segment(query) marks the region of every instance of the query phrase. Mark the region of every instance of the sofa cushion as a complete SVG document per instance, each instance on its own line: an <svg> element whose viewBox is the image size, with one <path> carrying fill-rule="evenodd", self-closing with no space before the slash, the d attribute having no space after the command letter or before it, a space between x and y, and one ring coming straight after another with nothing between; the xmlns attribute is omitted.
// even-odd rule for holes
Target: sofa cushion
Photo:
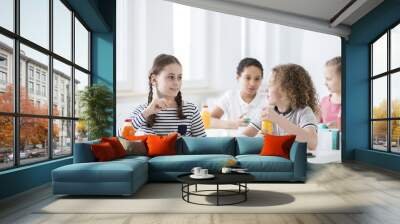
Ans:
<svg viewBox="0 0 400 224"><path fill-rule="evenodd" d="M119 138L119 140L123 146L126 151L127 156L132 155L138 155L143 156L147 155L147 150L145 142L144 142L140 140L128 140L123 138Z"/></svg>
<svg viewBox="0 0 400 224"><path fill-rule="evenodd" d="M212 172L218 171L226 164L229 159L236 159L230 155L220 155L210 154L208 155L184 155L164 156L154 157L149 160L149 170L153 172L156 171L171 172L169 171L180 172L191 172L192 167L202 167L208 169Z"/></svg>
<svg viewBox="0 0 400 224"><path fill-rule="evenodd" d="M193 155L210 154L216 154L235 155L235 138L231 137L208 137L204 138L192 137L182 137L177 143L177 154Z"/></svg>
<svg viewBox="0 0 400 224"><path fill-rule="evenodd" d="M109 143L112 147L114 151L117 158L121 158L126 156L127 154L123 146L117 137L105 137L101 138L101 140L102 143L105 142Z"/></svg>
<svg viewBox="0 0 400 224"><path fill-rule="evenodd" d="M96 160L92 151L91 150L91 145L94 144L98 144L102 141L98 140L93 140L95 141L91 141L85 142L75 143L74 151L73 156L73 162L76 163L95 162Z"/></svg>
<svg viewBox="0 0 400 224"><path fill-rule="evenodd" d="M147 161L151 158L146 156L131 155L130 156L126 156L126 157L115 160L112 162L122 162L131 163L131 162L136 160L144 162L149 162ZM133 163L135 163L134 161Z"/></svg>
<svg viewBox="0 0 400 224"><path fill-rule="evenodd" d="M283 157L287 159L290 159L290 150L292 145L296 138L296 135L291 135L277 136L273 135L265 134L263 147L260 153L260 155L265 156L278 156Z"/></svg>
<svg viewBox="0 0 400 224"><path fill-rule="evenodd" d="M292 161L289 160L282 157L272 156L249 155L239 155L235 157L238 161L241 168L247 168L249 172L292 172L293 170L293 165Z"/></svg>
<svg viewBox="0 0 400 224"><path fill-rule="evenodd" d="M253 154L258 154L260 153L264 143L264 139L261 137L238 137L236 138L237 144L236 155Z"/></svg>
<svg viewBox="0 0 400 224"><path fill-rule="evenodd" d="M155 156L171 155L175 155L176 153L176 141L178 136L176 133L166 136L160 136L154 135L148 136L146 141L148 149L148 156L154 157Z"/></svg>
<svg viewBox="0 0 400 224"><path fill-rule="evenodd" d="M112 145L108 142L104 142L97 144L93 144L91 145L91 149L96 159L96 161L100 161L101 162L113 160L118 158L117 154L116 156L116 151L114 150Z"/></svg>
<svg viewBox="0 0 400 224"><path fill-rule="evenodd" d="M144 175L147 176L147 164L145 160L139 159L123 159L114 161L102 162L80 163L67 165L56 169L52 171L53 177L53 181L64 182L127 182L132 181L132 177L134 173L140 173L140 176Z"/></svg>

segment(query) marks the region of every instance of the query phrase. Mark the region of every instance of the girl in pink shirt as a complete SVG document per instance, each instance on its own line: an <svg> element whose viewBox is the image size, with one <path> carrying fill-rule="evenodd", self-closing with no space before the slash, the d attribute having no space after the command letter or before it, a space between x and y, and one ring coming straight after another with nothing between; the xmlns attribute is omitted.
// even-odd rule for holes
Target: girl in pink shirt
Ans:
<svg viewBox="0 0 400 224"><path fill-rule="evenodd" d="M322 98L320 102L320 122L328 125L329 128L340 128L341 106L341 57L335 57L326 62L325 69L325 83L330 93L329 95Z"/></svg>

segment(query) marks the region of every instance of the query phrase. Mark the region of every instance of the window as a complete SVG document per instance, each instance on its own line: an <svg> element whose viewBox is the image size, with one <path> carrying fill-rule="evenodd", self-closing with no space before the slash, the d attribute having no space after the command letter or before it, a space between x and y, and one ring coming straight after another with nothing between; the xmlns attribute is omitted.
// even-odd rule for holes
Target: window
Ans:
<svg viewBox="0 0 400 224"><path fill-rule="evenodd" d="M42 96L46 97L46 86L42 85Z"/></svg>
<svg viewBox="0 0 400 224"><path fill-rule="evenodd" d="M54 148L53 153L53 157L59 157L72 154L71 153L72 138L72 124L71 120L64 120L56 119L58 120L53 120L53 137L54 135L53 142Z"/></svg>
<svg viewBox="0 0 400 224"><path fill-rule="evenodd" d="M54 52L71 61L71 55L72 41L71 43L72 35L72 25L71 21L72 17L72 12L59 0L53 0L53 18L54 28L53 32L54 40Z"/></svg>
<svg viewBox="0 0 400 224"><path fill-rule="evenodd" d="M5 92L6 91L7 83L8 83L7 76L7 56L3 54L0 54L0 90L1 92Z"/></svg>
<svg viewBox="0 0 400 224"><path fill-rule="evenodd" d="M37 81L40 81L40 70L37 69L36 72L36 76L35 76Z"/></svg>
<svg viewBox="0 0 400 224"><path fill-rule="evenodd" d="M31 81L29 81L28 84L28 92L29 94L33 94L34 92L34 83Z"/></svg>
<svg viewBox="0 0 400 224"><path fill-rule="evenodd" d="M74 105L76 91L72 87L75 82L78 86L89 85L90 72L90 32L82 21L77 18L67 1L57 0L0 0L0 26L8 30L0 29L0 83L6 83L7 89L0 89L0 170L10 169L29 164L41 162L56 158L72 155L75 138L77 129L82 133L82 138L86 139L86 127L78 129L73 127L79 119L79 114L74 115ZM19 2L19 12L14 14L14 2ZM14 88L14 76L19 80L19 88ZM18 73L16 75L13 68L19 63ZM15 30L21 33L14 32L14 21L19 21ZM19 59L18 63L14 61L14 51ZM19 52L15 51L14 43L18 44ZM19 132L14 134L14 125L18 128ZM15 105L19 108L18 112L14 110ZM78 77L74 79L74 73L78 73ZM19 90L19 94L14 93L15 89ZM14 95L20 96L15 100ZM72 55L76 55L75 61ZM62 105L56 103L62 101ZM50 80L54 81L51 86Z"/></svg>
<svg viewBox="0 0 400 224"><path fill-rule="evenodd" d="M90 68L89 67L89 33L87 30L79 20L75 18L75 58L76 64L77 64L86 69Z"/></svg>
<svg viewBox="0 0 400 224"><path fill-rule="evenodd" d="M0 26L11 31L15 30L14 29L13 16L14 18L14 0L1 0L0 3L0 10L1 8L0 17Z"/></svg>
<svg viewBox="0 0 400 224"><path fill-rule="evenodd" d="M34 74L33 67L31 66L29 66L29 71L28 72L30 81L31 80L35 79L34 78Z"/></svg>
<svg viewBox="0 0 400 224"><path fill-rule="evenodd" d="M43 47L48 49L49 45L49 13L44 13L49 11L49 0L34 0L36 1L28 0L20 0L20 31L22 36Z"/></svg>
<svg viewBox="0 0 400 224"><path fill-rule="evenodd" d="M41 81L42 79L42 82L46 82L46 74L44 73L42 73L41 77L42 77Z"/></svg>
<svg viewBox="0 0 400 224"><path fill-rule="evenodd" d="M7 74L5 72L1 71L0 72L0 84L2 85L6 85L7 83Z"/></svg>
<svg viewBox="0 0 400 224"><path fill-rule="evenodd" d="M36 95L40 95L40 84L36 84Z"/></svg>
<svg viewBox="0 0 400 224"><path fill-rule="evenodd" d="M190 7L185 5L177 4L173 4L173 43L174 55L182 60L181 63L183 68L190 68L190 59L191 39L190 35L191 31L190 14ZM190 79L191 73L183 75L183 79ZM180 18L188 18L183 20Z"/></svg>
<svg viewBox="0 0 400 224"><path fill-rule="evenodd" d="M400 153L400 94L397 89L400 84L400 25L398 25L391 29L390 29L376 40L370 45L371 59L371 77L370 75L371 88L371 149L395 153Z"/></svg>
<svg viewBox="0 0 400 224"><path fill-rule="evenodd" d="M0 55L0 67L6 68L7 66L7 57L4 55Z"/></svg>
<svg viewBox="0 0 400 224"><path fill-rule="evenodd" d="M79 105L80 100L79 98L81 90L82 92L85 88L85 87L89 85L89 75L78 70L76 70L75 73L75 95L74 93L75 99L75 116L78 117L80 116L81 111Z"/></svg>
<svg viewBox="0 0 400 224"><path fill-rule="evenodd" d="M13 77L14 75L13 70L13 66L11 66L12 58L13 58L14 44L12 39L5 36L0 33L0 92L0 113L5 112L12 113L14 110L14 88ZM0 20L2 20L3 13L3 9L1 9ZM6 1L0 1L0 8L2 5ZM0 141L0 149L3 147ZM1 168L1 159L0 161L0 170ZM7 143L6 145L11 145L11 143L9 144ZM2 137L0 134L0 139Z"/></svg>
<svg viewBox="0 0 400 224"><path fill-rule="evenodd" d="M55 59L53 61L54 66L53 73L54 82L53 85L54 93L54 97L53 106L57 106L56 105L54 105L59 103L58 99L58 95L60 91L60 99L63 104L64 102L64 95L69 96L73 95L70 89L65 89L64 85L68 82L71 86L72 84L72 71L71 66L69 66ZM65 114L61 113L62 116L68 116L68 117L72 116L72 109L70 106L65 112ZM58 108L54 110L53 109L53 114L56 114L55 115L60 113L59 108ZM67 99L69 105L73 104L72 103L72 98L70 96L69 99Z"/></svg>

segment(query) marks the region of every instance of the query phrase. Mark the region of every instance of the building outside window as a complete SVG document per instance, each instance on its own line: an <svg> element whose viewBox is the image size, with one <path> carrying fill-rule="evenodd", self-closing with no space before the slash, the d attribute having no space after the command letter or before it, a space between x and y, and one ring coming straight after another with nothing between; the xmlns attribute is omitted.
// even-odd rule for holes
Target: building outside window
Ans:
<svg viewBox="0 0 400 224"><path fill-rule="evenodd" d="M46 86L42 85L42 96L46 97Z"/></svg>
<svg viewBox="0 0 400 224"><path fill-rule="evenodd" d="M17 33L0 24L4 28L8 30L0 29L0 96L13 97L6 101L0 101L0 122L4 131L0 133L0 151L6 155L4 160L0 160L0 170L9 169L29 164L42 162L51 159L66 156L71 156L75 139L86 140L86 127L74 130L75 124L79 118L79 114L73 114L71 109L57 108L56 105L59 94L63 94L64 104L71 105L79 100L79 96L69 88L65 89L61 92L61 88L58 84L59 79L64 80L64 84L82 83L80 80L73 80L72 71L90 77L90 31L87 27L75 14L66 1L58 0L37 0L33 1L19 1L19 13L14 13L13 1L6 1L4 4L12 4L5 8L2 1L1 14L6 13L2 10L10 10L10 14L14 16L14 20L19 21L15 30L19 30L20 34L10 37L9 32ZM20 65L18 78L20 91L19 98L14 98L14 92L15 87L13 69L18 64ZM63 66L59 67L52 55L55 53L63 58ZM52 96L54 100L53 114L49 113L49 102ZM53 77L53 89L47 94L50 81L49 77ZM1 84L9 85L14 88L6 89L1 89ZM29 133L34 131L40 133L34 139ZM13 134L14 124L19 125L17 134ZM20 108L18 113L13 110L15 105ZM19 62L12 61L16 53ZM49 47L51 41L53 45L53 53ZM17 49L14 43L20 44ZM75 55L75 61L72 60L72 55ZM58 118L62 113L63 119ZM3 108L12 108L7 111ZM76 43L74 49L72 43ZM49 24L54 26L50 29ZM51 36L49 30L53 31Z"/></svg>
<svg viewBox="0 0 400 224"><path fill-rule="evenodd" d="M34 94L34 83L31 81L29 81L28 84L28 93L30 94Z"/></svg>
<svg viewBox="0 0 400 224"><path fill-rule="evenodd" d="M0 54L0 91L5 91L7 84L7 56L2 54Z"/></svg>
<svg viewBox="0 0 400 224"><path fill-rule="evenodd" d="M371 81L371 114L370 119L371 129L371 149L376 150L394 153L400 153L400 94L398 90L400 83L400 25L398 24L385 32L370 44L371 66L370 83Z"/></svg>
<svg viewBox="0 0 400 224"><path fill-rule="evenodd" d="M29 66L28 75L29 73L29 79L33 80L34 78L34 70L32 66Z"/></svg>

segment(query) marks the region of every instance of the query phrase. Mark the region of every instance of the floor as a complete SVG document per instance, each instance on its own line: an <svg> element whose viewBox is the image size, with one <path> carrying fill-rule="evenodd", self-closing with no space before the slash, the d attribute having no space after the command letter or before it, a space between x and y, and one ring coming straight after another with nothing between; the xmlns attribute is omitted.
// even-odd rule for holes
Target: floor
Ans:
<svg viewBox="0 0 400 224"><path fill-rule="evenodd" d="M365 207L361 213L353 214L235 214L123 214L39 214L33 213L37 208L46 204L55 199L48 184L6 200L0 201L0 223L5 223L9 224L14 223L44 224L57 223L82 223L86 224L93 223L122 224L137 223L144 224L169 223L173 224L184 223L198 223L205 224L210 223L214 224L225 223L233 224L244 223L248 224L257 223L304 223L308 224L317 223L376 223L383 224L400 223L400 174L391 172L357 163L351 163L341 164L336 163L332 164L310 164L308 182L316 183L335 193L347 201L357 200L366 202L369 206Z"/></svg>

